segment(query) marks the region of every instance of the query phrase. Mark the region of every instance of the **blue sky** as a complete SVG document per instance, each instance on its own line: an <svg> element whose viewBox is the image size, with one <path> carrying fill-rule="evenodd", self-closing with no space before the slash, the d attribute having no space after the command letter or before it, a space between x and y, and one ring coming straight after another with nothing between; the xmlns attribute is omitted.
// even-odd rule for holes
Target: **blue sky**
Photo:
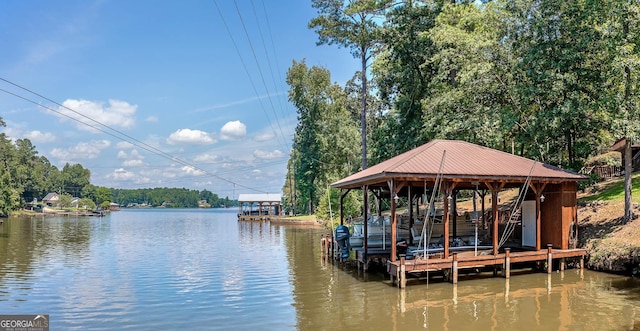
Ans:
<svg viewBox="0 0 640 331"><path fill-rule="evenodd" d="M115 0L89 1L30 1L8 0L0 2L0 107L0 115L8 126L0 129L12 139L29 138L39 152L60 168L66 163L80 163L91 171L92 184L116 188L175 187L209 190L222 196L237 197L239 193L280 192L284 181L293 133L297 122L295 109L287 100L286 72L293 60L306 59L307 65L318 65L330 70L334 81L343 84L358 70L358 63L347 50L332 46L316 46L317 35L306 24L317 14L310 1L298 0L136 1ZM54 103L8 83L16 84L51 99Z"/></svg>

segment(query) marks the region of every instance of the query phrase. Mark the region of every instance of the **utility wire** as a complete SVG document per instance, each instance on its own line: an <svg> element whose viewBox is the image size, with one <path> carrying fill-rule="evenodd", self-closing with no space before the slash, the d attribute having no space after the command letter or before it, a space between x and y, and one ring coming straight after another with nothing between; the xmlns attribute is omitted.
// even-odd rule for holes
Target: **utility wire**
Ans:
<svg viewBox="0 0 640 331"><path fill-rule="evenodd" d="M0 77L0 80L41 98L70 111L101 126L119 134L120 136L107 131L95 125L86 122L57 110L51 107L43 105L35 101L4 89L0 89L0 91L16 97L44 108L101 132L120 140L128 142L140 148L157 155L175 162L202 172L210 176L231 184L237 185L243 188L263 193L268 193L232 181L212 173L188 162L147 144L129 135L82 114L43 95L15 83L4 78Z"/></svg>
<svg viewBox="0 0 640 331"><path fill-rule="evenodd" d="M259 62L254 48L243 18L239 8L237 4L236 0L234 0L234 4L239 18L244 32L246 37L259 73L262 83L267 93L268 99L272 110L274 114L276 123L280 132L279 140L283 145L285 151L288 147L284 138L284 134L278 117L275 111L275 108L267 85ZM256 90L256 95L258 95ZM246 73L249 75L249 72ZM216 4L217 7L217 1Z"/></svg>
<svg viewBox="0 0 640 331"><path fill-rule="evenodd" d="M262 31L258 17L255 5L253 0L251 2L254 15L258 28L264 51L271 76L272 80L273 86L276 92L279 90L278 86L276 82L276 76L274 73L273 68L265 40ZM266 9L264 5L264 1L262 1L264 15L266 23L267 31L273 46L273 40L270 26ZM282 98L277 98L280 110L280 115L283 120L286 116L284 111L284 107L282 102ZM274 50L273 57L276 59L278 58L275 52L275 47ZM276 66L278 61L275 60ZM278 71L278 76L280 73Z"/></svg>

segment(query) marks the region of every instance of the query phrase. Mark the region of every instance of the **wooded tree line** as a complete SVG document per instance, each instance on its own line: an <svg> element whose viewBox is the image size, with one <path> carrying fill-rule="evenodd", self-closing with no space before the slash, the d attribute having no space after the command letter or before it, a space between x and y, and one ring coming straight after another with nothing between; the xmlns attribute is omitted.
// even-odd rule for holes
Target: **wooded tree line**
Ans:
<svg viewBox="0 0 640 331"><path fill-rule="evenodd" d="M40 155L29 139L18 139L14 142L7 137L5 133L0 133L0 217L7 217L11 211L21 208L35 199L39 201L49 193L54 192L61 194L61 203L65 206L71 206L71 197L77 197L91 200L97 206L107 206L111 202L122 204L145 202L154 206L159 206L166 202L166 207L185 208L197 208L199 200L206 200L210 207L237 206L237 201L219 197L215 194L206 190L200 191L196 190L165 188L126 190L95 186L90 183L90 171L79 164L67 164L60 170L45 157ZM82 205L95 206L84 200ZM0 116L0 127L6 125Z"/></svg>
<svg viewBox="0 0 640 331"><path fill-rule="evenodd" d="M494 1L338 0L311 0L319 15L308 25L319 34L318 44L335 44L349 49L363 64L361 72L354 73L353 79L342 86L331 82L329 70L316 66L308 67L304 60L294 61L288 72L289 98L298 110L298 121L283 192L289 205L295 205L296 212L313 213L319 204L326 203L328 184L364 168L362 141L358 139L358 132L365 128L368 164L375 164L434 139L459 139L578 171L588 158L608 150L615 140L624 137L634 141L640 141L640 94L638 88L640 61L640 5L637 1L619 0L498 0ZM338 206L337 193L331 193L334 209Z"/></svg>
<svg viewBox="0 0 640 331"><path fill-rule="evenodd" d="M0 133L0 216L6 216L12 211L35 199L40 200L49 192L67 193L74 196L91 198L94 202L101 197L100 190L89 184L90 176L90 171L79 164L66 164L61 170L51 164L47 158L38 154L36 148L29 139L18 139L13 143L4 133ZM0 125L4 128L5 124L0 116Z"/></svg>
<svg viewBox="0 0 640 331"><path fill-rule="evenodd" d="M237 200L231 200L227 197L223 198L218 197L218 195L207 190L200 191L183 188L144 188L142 189L112 189L113 201L122 206L126 206L130 204L145 204L156 207L163 205L168 208L197 208L199 205L199 201L205 201L212 208L238 206Z"/></svg>

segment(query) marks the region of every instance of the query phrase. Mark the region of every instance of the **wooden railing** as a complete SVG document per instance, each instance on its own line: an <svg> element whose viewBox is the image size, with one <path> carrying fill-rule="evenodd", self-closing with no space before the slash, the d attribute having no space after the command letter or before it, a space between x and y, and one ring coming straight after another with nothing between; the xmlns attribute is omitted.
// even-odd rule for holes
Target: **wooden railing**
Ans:
<svg viewBox="0 0 640 331"><path fill-rule="evenodd" d="M601 178L609 178L616 177L624 175L624 171L623 167L619 166L591 166L589 167L583 167L580 171L581 174L586 175L596 174Z"/></svg>

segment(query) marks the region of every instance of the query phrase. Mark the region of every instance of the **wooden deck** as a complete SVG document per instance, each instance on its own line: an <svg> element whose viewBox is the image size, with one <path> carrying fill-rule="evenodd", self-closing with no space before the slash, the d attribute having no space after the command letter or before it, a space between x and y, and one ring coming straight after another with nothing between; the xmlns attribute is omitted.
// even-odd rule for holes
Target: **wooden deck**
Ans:
<svg viewBox="0 0 640 331"><path fill-rule="evenodd" d="M280 218L280 216L274 215L238 215L238 221L269 221Z"/></svg>
<svg viewBox="0 0 640 331"><path fill-rule="evenodd" d="M455 284L458 280L458 272L460 269L477 268L482 268L490 266L501 266L504 277L509 278L510 274L511 265L515 263L530 262L547 262L547 272L551 273L554 260L559 260L559 268L564 271L566 259L580 259L580 267L584 268L584 257L587 251L583 249L572 249L566 250L554 249L549 247L545 250L512 252L507 248L504 253L500 253L496 255L480 255L476 256L470 255L466 252L452 255L448 258L437 258L406 260L403 256L398 260L393 262L388 261L389 274L392 282L402 289L406 286L407 274L418 274L433 271L445 271L449 276L449 280Z"/></svg>
<svg viewBox="0 0 640 331"><path fill-rule="evenodd" d="M358 264L358 270L362 267L365 272L370 261L377 259L386 264L391 282L401 288L405 288L408 274L418 278L424 273L431 272L442 272L447 280L455 284L458 282L458 273L460 269L468 269L494 267L494 276L498 268L502 270L502 277L510 278L512 264L530 262L546 262L547 272L551 274L555 261L560 271L564 271L567 259L579 259L579 267L583 269L586 250L582 249L554 249L548 245L546 250L527 250L512 252L510 248L505 248L503 253L493 255L491 250L478 250L478 255L474 257L474 250L454 250L453 254L447 258L442 258L442 253L437 251L427 259L418 258L407 260L403 254L397 261L390 261L390 250L376 249L370 249L365 253L362 248L352 249L355 253L355 259ZM321 249L323 256L336 260L340 259L337 253L337 245L331 235L322 235L321 240Z"/></svg>

